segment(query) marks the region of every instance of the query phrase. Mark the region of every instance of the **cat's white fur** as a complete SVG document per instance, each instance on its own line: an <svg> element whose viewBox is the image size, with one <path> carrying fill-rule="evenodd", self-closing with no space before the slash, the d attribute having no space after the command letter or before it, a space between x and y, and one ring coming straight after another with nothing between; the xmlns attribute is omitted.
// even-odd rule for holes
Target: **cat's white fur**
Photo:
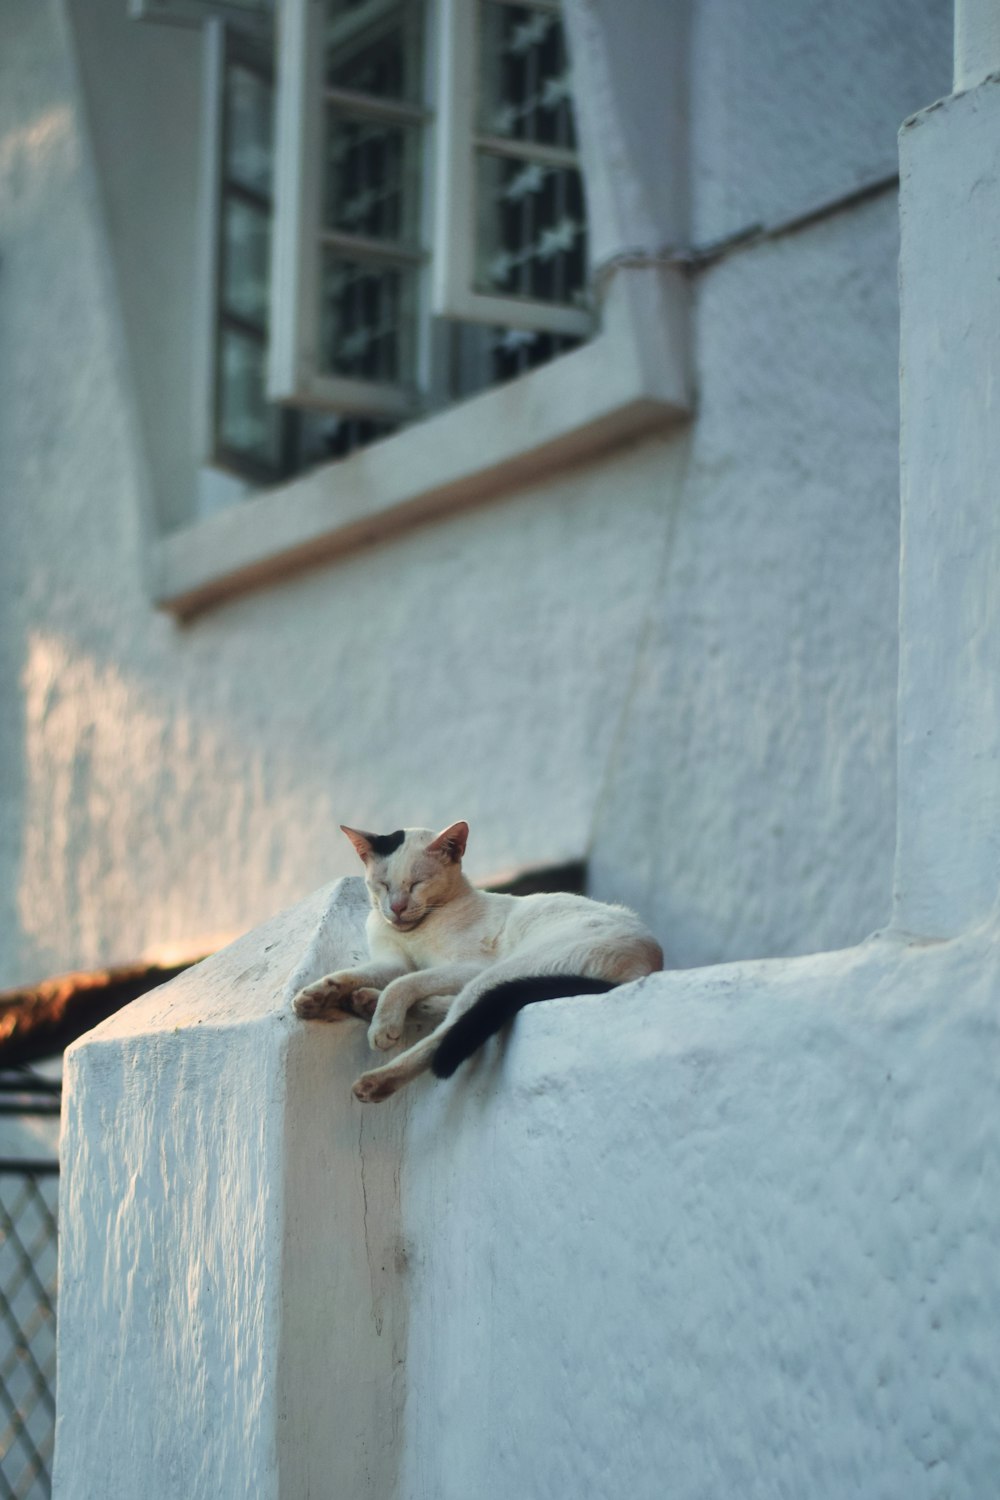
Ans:
<svg viewBox="0 0 1000 1500"><path fill-rule="evenodd" d="M343 827L363 862L372 909L366 926L371 962L363 967L331 973L300 991L293 1002L297 1016L334 1022L352 1015L371 1018L368 1038L373 1049L388 1050L399 1042L410 1011L439 1020L442 1025L388 1063L361 1076L353 1091L363 1101L383 1100L428 1068L445 1032L479 997L503 981L543 976L582 975L620 985L663 967L661 947L631 911L571 894L543 894L518 897L479 891L468 882L460 869L468 834L468 824L459 821L436 835L428 829L406 829L385 837Z"/></svg>

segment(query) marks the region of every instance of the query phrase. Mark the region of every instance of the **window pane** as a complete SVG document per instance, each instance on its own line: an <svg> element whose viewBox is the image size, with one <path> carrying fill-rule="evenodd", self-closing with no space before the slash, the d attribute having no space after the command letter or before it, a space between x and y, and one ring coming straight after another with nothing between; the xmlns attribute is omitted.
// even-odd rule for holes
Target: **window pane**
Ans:
<svg viewBox="0 0 1000 1500"><path fill-rule="evenodd" d="M269 286L270 219L266 213L240 199L231 197L224 201L223 240L222 303L224 310L259 326L263 331L267 326Z"/></svg>
<svg viewBox="0 0 1000 1500"><path fill-rule="evenodd" d="M580 302L585 283L586 241L582 185L579 170L481 153L477 153L477 290L526 297L564 304Z"/></svg>
<svg viewBox="0 0 1000 1500"><path fill-rule="evenodd" d="M496 383L501 383L548 362L560 354L580 346L581 339L539 331L515 329L495 329L493 333L491 352L492 379Z"/></svg>
<svg viewBox="0 0 1000 1500"><path fill-rule="evenodd" d="M422 4L416 1L390 7L369 3L346 7L341 0L341 4L331 3L328 13L328 31L326 77L328 85L394 101L419 102L422 96L420 30Z"/></svg>
<svg viewBox="0 0 1000 1500"><path fill-rule="evenodd" d="M324 217L327 228L394 242L417 240L418 161L418 132L414 128L343 118L332 109L328 111L327 170Z"/></svg>
<svg viewBox="0 0 1000 1500"><path fill-rule="evenodd" d="M235 330L223 328L220 337L219 382L219 436L221 445L243 455L267 469L278 471L281 464L282 408L267 404L265 393L265 348L263 344Z"/></svg>
<svg viewBox="0 0 1000 1500"><path fill-rule="evenodd" d="M329 0L328 11L331 21L336 21L345 16L355 14L370 5L370 0Z"/></svg>
<svg viewBox="0 0 1000 1500"><path fill-rule="evenodd" d="M294 447L295 468L302 469L343 457L396 430L396 423L362 417L349 417L312 411L303 411L297 414L299 426Z"/></svg>
<svg viewBox="0 0 1000 1500"><path fill-rule="evenodd" d="M322 225L325 230L412 251L419 243L422 134L420 125L379 118L383 111L379 101L412 104L421 102L420 40L423 0L359 0L327 0L326 80L328 88L366 96L358 105L330 95L326 106L323 169ZM320 321L320 364L324 373L383 383L410 383L416 369L416 274L410 267L384 263L373 248L326 246L321 252Z"/></svg>
<svg viewBox="0 0 1000 1500"><path fill-rule="evenodd" d="M575 149L570 72L562 24L558 15L537 9L483 0L480 10L480 72L481 84L479 128L484 134Z"/></svg>
<svg viewBox="0 0 1000 1500"><path fill-rule="evenodd" d="M264 196L269 196L271 191L272 141L272 87L267 79L238 64L232 64L227 72L227 86L225 174L228 180Z"/></svg>
<svg viewBox="0 0 1000 1500"><path fill-rule="evenodd" d="M349 261L327 250L323 256L321 287L321 361L326 372L383 382L405 382L413 377L413 320L415 272Z"/></svg>

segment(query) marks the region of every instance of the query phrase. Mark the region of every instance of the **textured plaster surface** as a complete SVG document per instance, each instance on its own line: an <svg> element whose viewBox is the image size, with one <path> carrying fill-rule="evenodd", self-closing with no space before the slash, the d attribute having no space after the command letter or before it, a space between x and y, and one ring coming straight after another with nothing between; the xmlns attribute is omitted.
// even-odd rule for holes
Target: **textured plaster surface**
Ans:
<svg viewBox="0 0 1000 1500"><path fill-rule="evenodd" d="M893 193L862 208L724 263L699 282L697 365L706 375L682 485L672 505L656 598L596 817L591 869L595 895L624 899L651 918L673 962L684 965L734 957L838 947L858 939L888 915L893 835L898 541L896 207Z"/></svg>
<svg viewBox="0 0 1000 1500"><path fill-rule="evenodd" d="M593 853L598 893L636 901L679 963L801 951L859 939L881 917L890 876L894 793L892 726L895 593L895 228L891 198L731 260L701 279L698 315L700 416L686 435L625 447L605 459L252 594L179 627L150 609L142 584L145 495L155 488L128 366L156 344L134 330L140 275L120 271L164 206L128 218L136 179L120 165L95 188L83 120L93 116L98 169L136 80L97 121L90 64L112 11L103 2L78 60L90 103L78 109L70 34L56 1L8 0L0 19L0 232L4 241L0 293L0 476L5 500L0 571L0 979L6 984L175 948L197 951L355 867L336 824L437 824L468 816L472 874ZM926 98L917 25L914 86ZM73 5L77 35L91 13Z"/></svg>
<svg viewBox="0 0 1000 1500"><path fill-rule="evenodd" d="M147 1493L153 1476L164 1497L273 1494L278 1470L277 1427L278 1394L272 1371L280 1333L280 1254L284 1184L281 1168L284 1033L266 1019L277 964L299 945L311 925L308 909L294 921L255 934L212 963L136 1002L67 1053L61 1182L60 1311L73 1335L60 1343L58 1380L65 1393L57 1417L55 1491L63 1497Z"/></svg>
<svg viewBox="0 0 1000 1500"><path fill-rule="evenodd" d="M395 1491L405 1327L405 1259L398 1234L402 1115L363 1113L348 1089L366 1049L361 1027L346 1047L336 1027L306 1028L292 1019L288 1001L316 933L344 964L359 957L367 900L360 880L325 889L100 1026L68 1054L62 1151L59 1381L66 1396L59 1402L55 1491L62 1500L141 1495L167 1500L238 1500L335 1495L381 1500Z"/></svg>
<svg viewBox="0 0 1000 1500"><path fill-rule="evenodd" d="M589 256L592 267L599 268L617 256L684 246L691 239L689 221L691 4L662 5L658 0L631 0L626 26L617 0L572 0L562 8L572 62L575 97L587 105L575 115L587 199ZM649 150L650 139L661 142L664 149L655 153Z"/></svg>
<svg viewBox="0 0 1000 1500"><path fill-rule="evenodd" d="M1000 1376L995 1245L1000 1229L1000 1125L994 1108L1000 970L995 922L960 942L923 949L886 938L840 954L655 976L612 996L533 1007L449 1088L427 1083L410 1106L404 1180L404 1232L414 1247L402 1496L465 1500L469 1495L704 1500L715 1496L981 1500L995 1491L1000 1455L994 1396Z"/></svg>
<svg viewBox="0 0 1000 1500"><path fill-rule="evenodd" d="M91 153L112 283L117 293L115 312L129 350L130 401L141 418L142 437L156 481L149 492L150 525L171 526L191 513L202 455L192 442L192 341L196 332L201 64L201 33L186 27L137 25L126 20L127 5L115 0L64 0L85 105L81 112Z"/></svg>
<svg viewBox="0 0 1000 1500"><path fill-rule="evenodd" d="M996 667L1000 657L1000 516L997 505L1000 440L998 404L1000 300L995 250L1000 231L1000 82L993 80L918 116L900 134L904 239L901 270L904 317L901 355L904 427L902 447L903 545L907 564L901 609L900 744L900 804L896 902L898 923L924 933L947 937L986 914L1000 883L1000 706Z"/></svg>
<svg viewBox="0 0 1000 1500"><path fill-rule="evenodd" d="M696 243L713 242L758 223L770 226L897 170L896 132L903 118L951 90L952 4L947 0L853 0L832 5L819 0L774 4L772 0L706 0L693 5L692 81L692 149L693 237Z"/></svg>
<svg viewBox="0 0 1000 1500"><path fill-rule="evenodd" d="M1000 1122L991 1108L1000 1028L997 916L959 940L929 945L887 934L840 953L659 974L611 995L532 1007L448 1084L426 1077L383 1107L359 1106L348 1087L367 1053L363 1027L295 1023L288 1007L293 988L328 964L354 962L363 937L364 888L341 881L109 1021L70 1051L65 1116L59 1382L74 1396L60 1405L55 1496L65 1500L120 1493L172 1497L348 1495L377 1500L496 1496L775 1497L984 1500L1000 1465L995 1245L1000 1229Z"/></svg>

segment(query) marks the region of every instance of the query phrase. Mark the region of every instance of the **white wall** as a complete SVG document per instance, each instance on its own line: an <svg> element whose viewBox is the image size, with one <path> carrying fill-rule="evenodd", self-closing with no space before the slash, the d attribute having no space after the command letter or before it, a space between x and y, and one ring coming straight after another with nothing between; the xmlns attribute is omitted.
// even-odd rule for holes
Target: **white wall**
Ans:
<svg viewBox="0 0 1000 1500"><path fill-rule="evenodd" d="M841 946L888 916L895 814L893 789L896 581L898 546L896 367L896 207L891 193L861 208L726 261L700 283L698 364L705 376L684 482L672 507L660 583L597 821L593 855L595 891L621 896L654 918L674 961L681 963Z"/></svg>
<svg viewBox="0 0 1000 1500"><path fill-rule="evenodd" d="M353 866L338 821L390 826L470 817L474 873L592 852L597 891L638 902L678 963L807 950L860 938L888 903L893 827L893 705L896 552L895 233L892 194L784 240L744 251L702 275L698 290L699 416L688 432L614 452L604 460L213 610L181 627L153 611L144 598L142 533L152 514L179 515L178 387L190 312L180 283L191 253L192 38L130 25L112 0L86 6L14 0L3 8L0 162L0 481L8 497L0 602L1 951L4 983L216 941ZM852 11L812 73L835 73L851 106L849 132L830 121L831 165L817 142L800 161L798 127L751 108L761 77L750 47L763 7L705 6L693 72L696 167L723 205L758 184L731 212L701 210L700 232L722 232L777 208L775 179L804 207L885 163L884 149L853 84L859 70L894 120L945 87L948 50L936 6L913 5L909 29L888 5L882 21L892 46L870 47L870 6ZM749 51L721 80L706 62L736 29ZM793 123L817 104L806 78L774 101ZM172 93L185 100L181 132L153 148ZM790 22L801 74L808 28L797 12ZM114 58L115 87L105 87L104 58ZM750 131L753 170L739 156Z"/></svg>
<svg viewBox="0 0 1000 1500"><path fill-rule="evenodd" d="M201 109L201 47L199 31L172 26L153 27L130 23L120 0L66 0L65 9L80 92L78 125L92 155L99 222L112 297L108 311L125 335L130 408L140 417L141 440L150 468L149 494L140 497L152 526L172 527L191 517L200 457L192 442L193 339L196 329L200 115Z"/></svg>
<svg viewBox="0 0 1000 1500"><path fill-rule="evenodd" d="M981 1500L995 1492L998 1468L1000 1121L995 1107L1000 973L995 679L1000 515L993 501L992 372L996 357L1000 82L925 111L904 133L904 474L896 926L840 951L656 974L615 994L534 1006L447 1085L425 1078L382 1107L356 1105L346 1081L368 1061L361 1028L297 1025L288 1004L299 983L358 952L364 900L357 880L322 893L106 1023L69 1053L64 1158L70 1202L62 1294L58 1500L108 1493L298 1499L313 1484L326 1494L464 1500L471 1495L699 1500L717 1496Z"/></svg>
<svg viewBox="0 0 1000 1500"><path fill-rule="evenodd" d="M402 1215L411 1272L402 1495L462 1500L471 1495L699 1500L712 1496L908 1497L977 1500L993 1492L1000 1455L993 1396L1000 1373L994 1245L1000 1227L997 1124L988 1106L998 1042L996 927L970 945L932 954L882 943L865 952L661 976L608 1002L568 1001L523 1014L508 1044L450 1089L428 1087L410 1107Z"/></svg>
<svg viewBox="0 0 1000 1500"><path fill-rule="evenodd" d="M952 0L848 0L830 6L821 0L790 0L778 6L763 0L702 0L694 6L692 69L694 239L707 244L759 224L769 226L794 218L822 203L896 171L896 133L903 118L951 90Z"/></svg>
<svg viewBox="0 0 1000 1500"><path fill-rule="evenodd" d="M612 995L534 1006L448 1084L424 1078L384 1106L359 1106L348 1085L370 1060L362 1027L297 1024L288 1005L296 986L318 969L353 960L363 938L361 881L311 899L105 1023L70 1051L67 1066L59 1365L57 1500L144 1493L152 1500L301 1500L302 1496L413 1500L513 1496L700 1500L716 1494L979 1500L992 1493L1000 1452L996 1421L1000 1130L992 1104L999 1033L997 918L945 945L888 935L840 953L659 974Z"/></svg>

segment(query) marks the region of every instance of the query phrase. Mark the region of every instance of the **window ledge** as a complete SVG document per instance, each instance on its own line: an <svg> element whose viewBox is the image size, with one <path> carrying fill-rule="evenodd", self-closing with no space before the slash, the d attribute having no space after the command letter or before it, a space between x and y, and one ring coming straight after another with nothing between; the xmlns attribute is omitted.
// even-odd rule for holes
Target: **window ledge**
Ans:
<svg viewBox="0 0 1000 1500"><path fill-rule="evenodd" d="M505 386L497 387L346 458L153 541L151 579L154 603L185 617L243 591L537 479L637 435L677 422L689 414L687 311L688 289L683 274L672 267L620 268L609 281L601 331L590 343Z"/></svg>

